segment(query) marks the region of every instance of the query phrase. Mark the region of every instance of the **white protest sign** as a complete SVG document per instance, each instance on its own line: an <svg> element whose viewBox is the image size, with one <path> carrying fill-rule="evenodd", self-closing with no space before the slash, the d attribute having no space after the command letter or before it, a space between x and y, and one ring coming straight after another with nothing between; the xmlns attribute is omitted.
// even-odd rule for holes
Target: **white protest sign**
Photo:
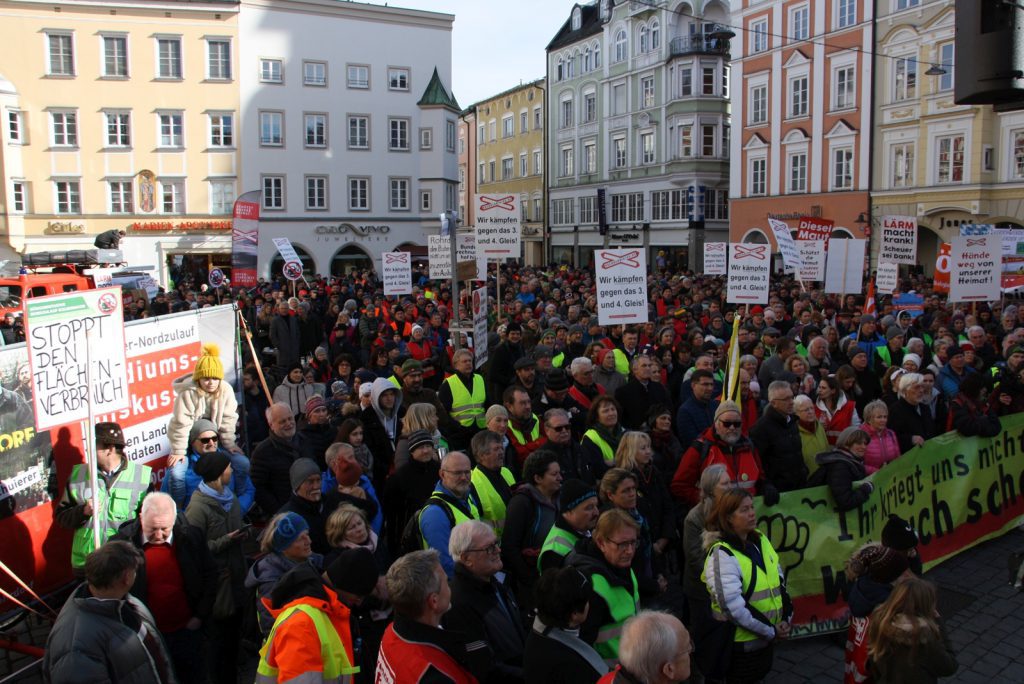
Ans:
<svg viewBox="0 0 1024 684"><path fill-rule="evenodd" d="M721 242L709 242L704 244L704 266L703 273L706 275L725 275L727 272L727 243Z"/></svg>
<svg viewBox="0 0 1024 684"><path fill-rule="evenodd" d="M1024 230L1018 229L993 229L993 232L1002 238L1002 256L1020 256L1020 252L1018 246L1019 243L1024 243Z"/></svg>
<svg viewBox="0 0 1024 684"><path fill-rule="evenodd" d="M951 241L950 261L951 265L949 301L953 302L970 301L992 301L1000 299L1000 281L1002 265L1001 247L1001 236L989 234L977 236L955 236Z"/></svg>
<svg viewBox="0 0 1024 684"><path fill-rule="evenodd" d="M875 282L876 288L876 292L880 294L891 294L897 289L898 283L898 274L899 264L892 262L882 262L877 264Z"/></svg>
<svg viewBox="0 0 1024 684"><path fill-rule="evenodd" d="M766 244L729 243L728 279L727 284L727 302L743 304L768 304L770 273L771 269L770 246Z"/></svg>
<svg viewBox="0 0 1024 684"><path fill-rule="evenodd" d="M825 262L827 241L818 239L796 240L801 260L801 266L798 279L805 281L823 281L825 276Z"/></svg>
<svg viewBox="0 0 1024 684"><path fill-rule="evenodd" d="M130 397L125 356L126 352L121 288L104 288L29 299L26 303L26 340L28 344L37 432L88 419L91 406L94 416L129 408Z"/></svg>
<svg viewBox="0 0 1024 684"><path fill-rule="evenodd" d="M383 252L382 257L382 270L385 296L408 294L412 292L411 264L412 260L410 252Z"/></svg>
<svg viewBox="0 0 1024 684"><path fill-rule="evenodd" d="M450 238L438 235L430 235L428 240L429 276L430 280L452 280L451 268ZM472 261L477 262L477 275L476 280L486 280L486 258L478 258L474 232L459 232L457 240L457 262Z"/></svg>
<svg viewBox="0 0 1024 684"><path fill-rule="evenodd" d="M787 224L783 221L769 218L768 221L776 240L779 252L782 254L784 265L784 271L787 273L799 273L802 262L801 263L800 255L792 236L791 230Z"/></svg>
<svg viewBox="0 0 1024 684"><path fill-rule="evenodd" d="M917 243L918 229L916 216L883 216L882 220L880 244L878 256L878 263L886 262L916 264L918 260L917 255Z"/></svg>
<svg viewBox="0 0 1024 684"><path fill-rule="evenodd" d="M301 262L293 246L288 238L273 238L273 242L282 258L286 263L291 262Z"/></svg>
<svg viewBox="0 0 1024 684"><path fill-rule="evenodd" d="M473 290L472 299L472 309L473 319L475 368L480 368L488 359L488 294L486 286Z"/></svg>
<svg viewBox="0 0 1024 684"><path fill-rule="evenodd" d="M826 293L850 294L863 292L863 277L865 269L865 253L867 241L862 239L830 239L826 262L825 289Z"/></svg>
<svg viewBox="0 0 1024 684"><path fill-rule="evenodd" d="M478 253L482 253L488 259L519 258L521 254L520 200L517 195L496 195L476 194L475 199L476 236Z"/></svg>
<svg viewBox="0 0 1024 684"><path fill-rule="evenodd" d="M617 325L639 323L645 323L649 320L648 307L647 274L646 254L641 250L636 249L630 250L596 250L596 275L599 325Z"/></svg>

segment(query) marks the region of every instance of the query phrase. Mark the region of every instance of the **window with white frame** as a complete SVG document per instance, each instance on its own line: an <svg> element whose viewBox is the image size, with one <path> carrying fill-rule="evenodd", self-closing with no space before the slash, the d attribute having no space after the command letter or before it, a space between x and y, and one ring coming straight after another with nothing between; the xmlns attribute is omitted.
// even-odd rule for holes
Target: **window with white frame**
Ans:
<svg viewBox="0 0 1024 684"><path fill-rule="evenodd" d="M679 91L681 96L690 96L693 94L692 81L692 64L687 64L681 65L679 73Z"/></svg>
<svg viewBox="0 0 1024 684"><path fill-rule="evenodd" d="M701 125L701 156L708 158L715 157L715 147L717 128L715 125Z"/></svg>
<svg viewBox="0 0 1024 684"><path fill-rule="evenodd" d="M591 195L579 198L579 219L581 224L594 224L598 223L598 217L597 200L596 196ZM539 216L536 220L540 220Z"/></svg>
<svg viewBox="0 0 1024 684"><path fill-rule="evenodd" d="M799 152L789 155L788 160L789 179L788 186L788 192L793 193L799 193L806 192L807 188L807 156L806 152Z"/></svg>
<svg viewBox="0 0 1024 684"><path fill-rule="evenodd" d="M767 160L765 157L749 158L750 173L749 194L752 196L764 196L766 192Z"/></svg>
<svg viewBox="0 0 1024 684"><path fill-rule="evenodd" d="M790 87L789 116L793 117L802 117L808 115L809 91L809 80L808 76L804 75L790 79L789 85Z"/></svg>
<svg viewBox="0 0 1024 684"><path fill-rule="evenodd" d="M427 212L431 211L432 201L432 194L430 190L421 190L420 193L420 211Z"/></svg>
<svg viewBox="0 0 1024 684"><path fill-rule="evenodd" d="M274 58L260 58L260 82L264 83L279 84L283 83L283 60Z"/></svg>
<svg viewBox="0 0 1024 684"><path fill-rule="evenodd" d="M584 110L583 115L583 121L587 123L596 121L596 92L588 92L583 95Z"/></svg>
<svg viewBox="0 0 1024 684"><path fill-rule="evenodd" d="M519 176L525 178L528 174L528 158L526 153L520 153L519 158Z"/></svg>
<svg viewBox="0 0 1024 684"><path fill-rule="evenodd" d="M837 28L844 28L854 26L857 22L857 0L834 0L836 4L835 24Z"/></svg>
<svg viewBox="0 0 1024 684"><path fill-rule="evenodd" d="M567 225L575 222L574 215L574 200L570 198L565 199L558 199L552 200L551 222L555 225Z"/></svg>
<svg viewBox="0 0 1024 684"><path fill-rule="evenodd" d="M626 85L623 83L612 84L612 96L613 114L618 115L626 113L628 109L627 100Z"/></svg>
<svg viewBox="0 0 1024 684"><path fill-rule="evenodd" d="M220 38L215 39L211 38L207 40L207 78L213 80L230 80L232 77L231 66L231 40Z"/></svg>
<svg viewBox="0 0 1024 684"><path fill-rule="evenodd" d="M559 148L559 176L564 177L571 177L574 173L574 151L572 143Z"/></svg>
<svg viewBox="0 0 1024 684"><path fill-rule="evenodd" d="M486 167L485 163L481 162L478 165L478 183L484 183L486 180Z"/></svg>
<svg viewBox="0 0 1024 684"><path fill-rule="evenodd" d="M809 9L808 5L802 5L790 9L790 36L793 41L807 40L809 37Z"/></svg>
<svg viewBox="0 0 1024 684"><path fill-rule="evenodd" d="M1011 174L1014 179L1024 179L1024 130L1013 131L1012 161Z"/></svg>
<svg viewBox="0 0 1024 684"><path fill-rule="evenodd" d="M450 120L446 120L445 125L445 149L449 152L455 152L456 146L456 125L454 121Z"/></svg>
<svg viewBox="0 0 1024 684"><path fill-rule="evenodd" d="M630 193L617 194L611 195L612 215L611 222L644 221L643 192Z"/></svg>
<svg viewBox="0 0 1024 684"><path fill-rule="evenodd" d="M898 57L892 60L893 88L893 101L907 100L916 97L918 63L915 57Z"/></svg>
<svg viewBox="0 0 1024 684"><path fill-rule="evenodd" d="M666 220L669 219L669 207L671 191L652 191L651 196L651 217L652 221Z"/></svg>
<svg viewBox="0 0 1024 684"><path fill-rule="evenodd" d="M234 146L233 131L233 113L209 113L210 137L210 146L218 148L229 148Z"/></svg>
<svg viewBox="0 0 1024 684"><path fill-rule="evenodd" d="M533 210L534 220L539 221L543 221L544 219L542 208L542 199L538 198L534 198L532 204L533 202Z"/></svg>
<svg viewBox="0 0 1024 684"><path fill-rule="evenodd" d="M370 68L368 65L356 64L349 64L347 67L347 87L355 89L368 89L370 86Z"/></svg>
<svg viewBox="0 0 1024 684"><path fill-rule="evenodd" d="M961 183L964 179L964 149L965 139L963 135L942 136L936 140L937 148L937 183Z"/></svg>
<svg viewBox="0 0 1024 684"><path fill-rule="evenodd" d="M898 143L891 146L890 150L891 160L891 171L890 180L892 188L905 188L914 186L914 175L915 143Z"/></svg>
<svg viewBox="0 0 1024 684"><path fill-rule="evenodd" d="M641 78L641 107L645 109L654 107L655 103L655 85L653 76Z"/></svg>
<svg viewBox="0 0 1024 684"><path fill-rule="evenodd" d="M322 61L314 61L308 60L303 62L303 84L307 86L325 87L327 84L327 63Z"/></svg>
<svg viewBox="0 0 1024 684"><path fill-rule="evenodd" d="M183 78L182 47L181 37L159 37L157 41L158 62L157 77L161 79L169 79L178 80Z"/></svg>
<svg viewBox="0 0 1024 684"><path fill-rule="evenodd" d="M750 51L755 54L768 50L768 20L766 17L751 21L749 25L750 39Z"/></svg>
<svg viewBox="0 0 1024 684"><path fill-rule="evenodd" d="M363 177L351 177L348 182L349 188L349 210L356 211L367 211L370 207L370 199L369 195L370 189L370 179Z"/></svg>
<svg viewBox="0 0 1024 684"><path fill-rule="evenodd" d="M626 139L624 135L618 135L612 138L613 168L618 169L624 169L627 165L627 150Z"/></svg>
<svg viewBox="0 0 1024 684"><path fill-rule="evenodd" d="M555 78L556 82L561 82L564 78L565 70L564 59L560 56L557 61L555 72Z"/></svg>
<svg viewBox="0 0 1024 684"><path fill-rule="evenodd" d="M496 132L497 130L497 122L494 120L488 121L489 135L490 142L495 142L497 138Z"/></svg>
<svg viewBox="0 0 1024 684"><path fill-rule="evenodd" d="M543 115L542 108L538 106L534 108L533 113L533 120L534 118L533 127L535 130L539 130L543 128Z"/></svg>
<svg viewBox="0 0 1024 684"><path fill-rule="evenodd" d="M715 95L715 77L717 69L712 66L704 66L702 69L702 81L701 86L703 95Z"/></svg>
<svg viewBox="0 0 1024 684"><path fill-rule="evenodd" d="M308 113L304 115L304 143L306 148L322 148L327 146L327 128L328 127L327 114L323 113Z"/></svg>
<svg viewBox="0 0 1024 684"><path fill-rule="evenodd" d="M284 127L284 113L277 111L259 111L260 133L260 146L282 146L284 143L283 133Z"/></svg>
<svg viewBox="0 0 1024 684"><path fill-rule="evenodd" d="M898 11L906 9L913 7L919 6L921 0L895 0L895 10Z"/></svg>
<svg viewBox="0 0 1024 684"><path fill-rule="evenodd" d="M509 180L514 178L514 161L512 157L508 157L501 160L501 180Z"/></svg>
<svg viewBox="0 0 1024 684"><path fill-rule="evenodd" d="M582 174L594 174L597 170L597 161L596 142L592 141L588 141L583 143L583 163Z"/></svg>
<svg viewBox="0 0 1024 684"><path fill-rule="evenodd" d="M55 147L77 147L78 143L77 111L58 110L50 112L52 137L52 145Z"/></svg>
<svg viewBox="0 0 1024 684"><path fill-rule="evenodd" d="M325 176L305 176L305 208L308 210L326 210L328 207L328 178Z"/></svg>
<svg viewBox="0 0 1024 684"><path fill-rule="evenodd" d="M581 73L589 73L592 69L592 56L591 49L589 46L585 46L583 53L583 63Z"/></svg>
<svg viewBox="0 0 1024 684"><path fill-rule="evenodd" d="M396 91L408 91L410 87L410 72L409 68L391 67L388 70L388 89Z"/></svg>
<svg viewBox="0 0 1024 684"><path fill-rule="evenodd" d="M428 150L432 149L432 129L428 127L419 128L419 146L421 150Z"/></svg>
<svg viewBox="0 0 1024 684"><path fill-rule="evenodd" d="M131 137L130 114L127 112L108 112L104 113L105 119L105 138L107 147L131 147Z"/></svg>
<svg viewBox="0 0 1024 684"><path fill-rule="evenodd" d="M768 102L767 98L768 90L767 85L760 85L750 88L750 124L762 124L767 122Z"/></svg>
<svg viewBox="0 0 1024 684"><path fill-rule="evenodd" d="M848 147L836 147L832 151L832 175L831 190L849 190L853 188L853 164L854 154L852 146Z"/></svg>
<svg viewBox="0 0 1024 684"><path fill-rule="evenodd" d="M660 47L660 25L657 19L651 20L650 29L650 51L657 51Z"/></svg>
<svg viewBox="0 0 1024 684"><path fill-rule="evenodd" d="M614 43L613 62L617 63L624 61L627 57L627 32L623 29L619 29L614 36Z"/></svg>
<svg viewBox="0 0 1024 684"><path fill-rule="evenodd" d="M638 54L643 54L649 50L649 28L643 24L638 27L638 33L637 50Z"/></svg>
<svg viewBox="0 0 1024 684"><path fill-rule="evenodd" d="M571 98L561 100L560 105L560 118L559 120L561 128L568 128L572 126L574 122L573 109L573 101Z"/></svg>
<svg viewBox="0 0 1024 684"><path fill-rule="evenodd" d="M69 32L46 32L48 55L48 76L75 76L74 46L73 34Z"/></svg>
<svg viewBox="0 0 1024 684"><path fill-rule="evenodd" d="M127 37L123 35L104 35L102 39L103 47L103 58L102 75L106 78L124 78L128 77Z"/></svg>
<svg viewBox="0 0 1024 684"><path fill-rule="evenodd" d="M15 144L23 144L26 142L25 137L24 115L23 111L14 109L7 109L7 118L8 142Z"/></svg>
<svg viewBox="0 0 1024 684"><path fill-rule="evenodd" d="M132 181L128 180L118 180L114 181L108 181L109 207L109 213L114 214L129 214L133 213L133 190Z"/></svg>
<svg viewBox="0 0 1024 684"><path fill-rule="evenodd" d="M524 134L528 132L528 128L529 120L528 112L524 111L520 113L520 134Z"/></svg>
<svg viewBox="0 0 1024 684"><path fill-rule="evenodd" d="M722 134L721 158L728 159L730 155L730 142L731 126L726 124L727 125L723 125Z"/></svg>
<svg viewBox="0 0 1024 684"><path fill-rule="evenodd" d="M27 209L28 193L27 182L22 180L12 180L11 204L11 208L14 213L26 213Z"/></svg>
<svg viewBox="0 0 1024 684"><path fill-rule="evenodd" d="M693 124L686 124L679 126L679 153L681 158L689 158L693 156Z"/></svg>
<svg viewBox="0 0 1024 684"><path fill-rule="evenodd" d="M161 197L161 209L164 214L185 214L185 183L184 179L161 179L160 183Z"/></svg>
<svg viewBox="0 0 1024 684"><path fill-rule="evenodd" d="M210 206L210 212L214 215L231 215L236 197L235 182L233 179L209 180Z"/></svg>
<svg viewBox="0 0 1024 684"><path fill-rule="evenodd" d="M722 72L722 97L727 98L729 97L729 85L730 67L727 65L723 65Z"/></svg>
<svg viewBox="0 0 1024 684"><path fill-rule="evenodd" d="M80 214L82 210L80 188L80 180L63 179L54 181L56 214Z"/></svg>
<svg viewBox="0 0 1024 684"><path fill-rule="evenodd" d="M369 149L369 116L348 116L348 149Z"/></svg>
<svg viewBox="0 0 1024 684"><path fill-rule="evenodd" d="M641 158L639 159L641 165L647 165L655 163L655 136L653 132L642 132L639 138Z"/></svg>
<svg viewBox="0 0 1024 684"><path fill-rule="evenodd" d="M834 109L844 109L853 107L856 103L855 94L855 66L848 66L838 67L834 72L835 76L834 103Z"/></svg>
<svg viewBox="0 0 1024 684"><path fill-rule="evenodd" d="M954 69L953 64L955 47L955 43L951 41L940 45L938 51L940 62L940 66L945 72L939 77L938 84L938 90L943 92L952 90L954 87Z"/></svg>
<svg viewBox="0 0 1024 684"><path fill-rule="evenodd" d="M396 151L405 151L409 150L409 130L410 120L403 118L389 118L388 122L389 128L389 150Z"/></svg>
<svg viewBox="0 0 1024 684"><path fill-rule="evenodd" d="M596 43L592 45L593 53L594 68L597 69L601 67L601 48L599 44Z"/></svg>
<svg viewBox="0 0 1024 684"><path fill-rule="evenodd" d="M183 134L183 114L180 112L167 112L158 115L159 129L159 147L170 148L178 148L183 147L184 143Z"/></svg>
<svg viewBox="0 0 1024 684"><path fill-rule="evenodd" d="M510 114L503 117L502 122L502 138L505 139L510 138L514 136L514 117Z"/></svg>
<svg viewBox="0 0 1024 684"><path fill-rule="evenodd" d="M269 210L283 210L285 207L285 177L277 175L270 175L262 177L262 208Z"/></svg>

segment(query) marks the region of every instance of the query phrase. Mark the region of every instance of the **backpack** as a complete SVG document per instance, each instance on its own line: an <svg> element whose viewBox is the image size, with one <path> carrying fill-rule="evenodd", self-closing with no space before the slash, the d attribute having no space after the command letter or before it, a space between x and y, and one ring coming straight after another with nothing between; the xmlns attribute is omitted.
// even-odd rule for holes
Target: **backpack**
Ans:
<svg viewBox="0 0 1024 684"><path fill-rule="evenodd" d="M441 509L445 514L450 526L454 528L455 522L454 515L449 506L445 505L445 501L456 506L455 499L443 493L434 493L427 500L423 507L410 517L402 531L399 544L401 555L424 549L424 540L420 523L421 517L426 508L433 505Z"/></svg>

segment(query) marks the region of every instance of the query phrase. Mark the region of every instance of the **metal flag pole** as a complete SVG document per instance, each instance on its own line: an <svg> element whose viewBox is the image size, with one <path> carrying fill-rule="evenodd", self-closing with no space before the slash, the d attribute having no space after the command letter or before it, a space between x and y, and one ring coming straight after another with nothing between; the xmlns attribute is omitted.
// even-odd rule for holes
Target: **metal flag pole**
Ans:
<svg viewBox="0 0 1024 684"><path fill-rule="evenodd" d="M88 417L82 427L83 431L83 444L86 448L86 463L89 468L91 495L94 549L99 549L102 543L101 538L101 514L98 491L98 463L96 451L95 428L95 418L92 397L92 372L91 351L95 332L92 328L86 330L86 377L89 390L87 395Z"/></svg>

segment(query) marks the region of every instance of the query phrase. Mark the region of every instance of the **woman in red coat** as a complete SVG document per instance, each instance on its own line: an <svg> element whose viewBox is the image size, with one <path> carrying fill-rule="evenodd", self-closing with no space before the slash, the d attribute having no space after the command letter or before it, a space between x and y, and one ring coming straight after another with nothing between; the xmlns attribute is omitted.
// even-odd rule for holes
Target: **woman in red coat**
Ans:
<svg viewBox="0 0 1024 684"><path fill-rule="evenodd" d="M848 427L859 427L862 421L856 411L855 403L847 399L846 395L840 388L834 375L830 375L819 382L817 388L817 400L815 404L816 415L825 428L829 444L834 445L840 433Z"/></svg>

